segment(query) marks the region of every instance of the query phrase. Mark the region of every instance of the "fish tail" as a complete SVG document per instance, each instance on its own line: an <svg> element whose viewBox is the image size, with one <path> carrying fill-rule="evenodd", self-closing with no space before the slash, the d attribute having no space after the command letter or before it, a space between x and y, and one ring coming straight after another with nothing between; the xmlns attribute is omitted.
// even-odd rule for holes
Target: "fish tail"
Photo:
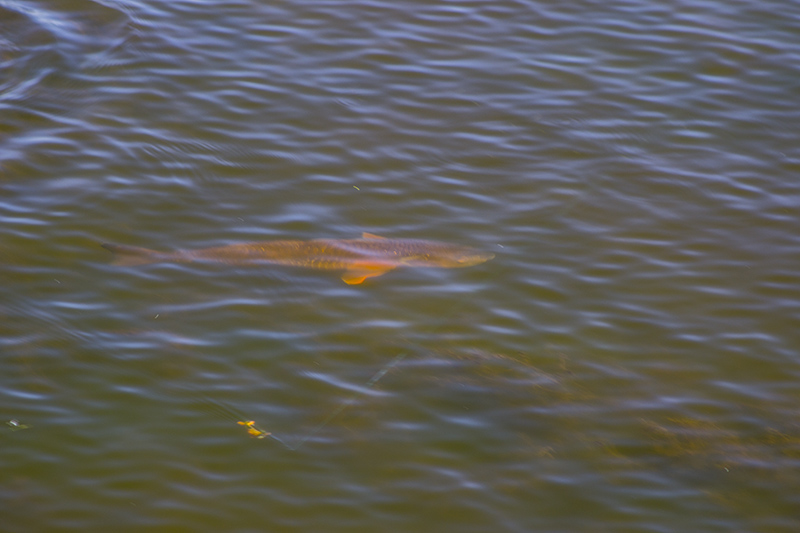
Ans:
<svg viewBox="0 0 800 533"><path fill-rule="evenodd" d="M163 261L165 260L164 254L157 251L146 248L106 243L100 245L114 254L113 265L122 266L130 266L143 265Z"/></svg>

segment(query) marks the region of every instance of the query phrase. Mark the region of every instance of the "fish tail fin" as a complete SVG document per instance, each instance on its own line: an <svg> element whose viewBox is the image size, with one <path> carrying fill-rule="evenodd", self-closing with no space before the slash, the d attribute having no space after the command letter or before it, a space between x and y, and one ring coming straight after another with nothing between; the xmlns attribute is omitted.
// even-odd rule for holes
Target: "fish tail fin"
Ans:
<svg viewBox="0 0 800 533"><path fill-rule="evenodd" d="M132 266L149 264L162 261L164 260L164 254L157 251L146 248L106 243L100 245L114 254L113 265L122 266Z"/></svg>

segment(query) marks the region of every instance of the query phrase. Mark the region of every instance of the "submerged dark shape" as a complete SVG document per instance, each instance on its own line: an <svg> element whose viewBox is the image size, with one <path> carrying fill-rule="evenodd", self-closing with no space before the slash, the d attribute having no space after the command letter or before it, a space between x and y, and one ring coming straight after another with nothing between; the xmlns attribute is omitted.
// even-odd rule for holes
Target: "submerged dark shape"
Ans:
<svg viewBox="0 0 800 533"><path fill-rule="evenodd" d="M473 266L492 259L495 255L470 248L441 242L411 239L388 239L364 232L361 239L322 239L306 241L288 240L267 241L201 249L163 252L137 247L105 243L101 245L115 254L114 264L125 266L141 265L159 262L216 262L241 265L267 263L330 270L343 270L342 280L349 284L360 284L367 278L379 276L398 267L429 267L452 268Z"/></svg>

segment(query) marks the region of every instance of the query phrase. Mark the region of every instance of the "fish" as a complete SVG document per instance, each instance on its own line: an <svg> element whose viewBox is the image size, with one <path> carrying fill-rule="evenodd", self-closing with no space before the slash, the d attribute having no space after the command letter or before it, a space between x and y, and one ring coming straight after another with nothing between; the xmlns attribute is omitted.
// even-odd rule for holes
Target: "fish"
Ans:
<svg viewBox="0 0 800 533"><path fill-rule="evenodd" d="M379 276L400 267L423 267L456 268L478 265L494 258L494 254L467 247L441 242L424 240L384 238L370 233L363 233L361 239L277 240L237 244L202 249L165 252L132 246L104 243L102 247L114 253L113 265L132 266L163 262L211 262L238 265L276 264L317 269L344 271L340 278L349 285L362 284L366 279Z"/></svg>

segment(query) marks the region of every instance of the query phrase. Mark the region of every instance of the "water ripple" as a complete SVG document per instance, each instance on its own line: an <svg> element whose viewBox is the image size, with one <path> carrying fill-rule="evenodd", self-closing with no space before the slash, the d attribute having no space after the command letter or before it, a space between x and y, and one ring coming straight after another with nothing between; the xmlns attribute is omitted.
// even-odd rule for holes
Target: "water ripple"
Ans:
<svg viewBox="0 0 800 533"><path fill-rule="evenodd" d="M798 504L797 325L799 319L797 103L800 10L789 2L538 2L222 2L79 1L67 4L0 2L0 272L0 377L2 455L4 531L132 529L373 531L386 530L488 531L753 530L795 531ZM184 264L118 268L98 244L105 241L171 251L271 239L353 238L366 231L389 237L442 240L492 251L493 261L467 269L399 269L355 287L343 284L336 273L271 266L251 268Z"/></svg>

